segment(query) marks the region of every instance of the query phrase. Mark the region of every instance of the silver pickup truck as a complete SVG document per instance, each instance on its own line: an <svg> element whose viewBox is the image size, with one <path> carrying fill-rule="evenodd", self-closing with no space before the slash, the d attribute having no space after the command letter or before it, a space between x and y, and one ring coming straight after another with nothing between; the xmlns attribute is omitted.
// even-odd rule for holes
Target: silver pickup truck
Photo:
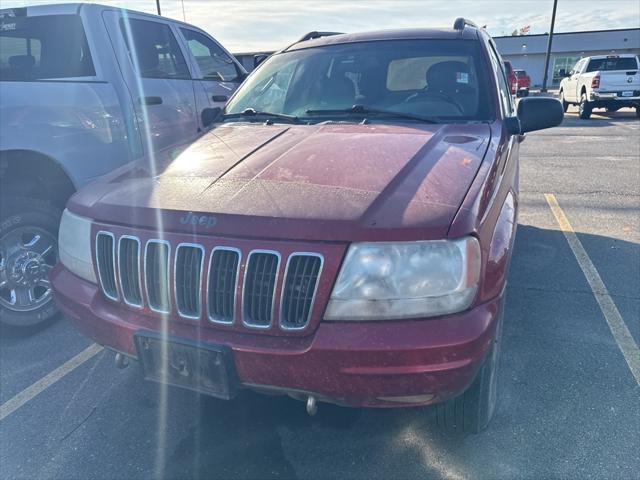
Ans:
<svg viewBox="0 0 640 480"><path fill-rule="evenodd" d="M623 107L635 107L637 116L640 117L640 69L638 57L632 54L622 54L620 55L606 55L587 57L580 59L569 73L560 70L560 75L564 77L560 84L559 97L563 105L565 112L570 104L577 104L579 108L579 117L588 120L594 108L604 108L609 112L614 112Z"/></svg>
<svg viewBox="0 0 640 480"><path fill-rule="evenodd" d="M246 76L245 70L215 39L194 26L153 15L93 4L63 4L0 10L0 321L9 325L25 326L45 322L56 315L48 278L49 269L57 262L57 230L63 206L75 190L93 179L133 160L154 158L193 140L207 128L207 110L222 106Z"/></svg>

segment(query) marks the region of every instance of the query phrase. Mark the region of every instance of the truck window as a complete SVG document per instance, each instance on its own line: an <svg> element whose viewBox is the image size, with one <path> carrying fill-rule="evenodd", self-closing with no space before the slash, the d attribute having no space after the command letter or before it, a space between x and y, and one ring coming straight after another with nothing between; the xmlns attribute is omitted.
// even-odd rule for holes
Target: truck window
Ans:
<svg viewBox="0 0 640 480"><path fill-rule="evenodd" d="M49 15L36 17L7 17L0 19L0 79L8 81L26 81L96 76L81 19L76 15Z"/></svg>
<svg viewBox="0 0 640 480"><path fill-rule="evenodd" d="M239 73L236 65L232 60L216 43L206 36L198 32L181 27L181 31L187 41L190 51L195 58L200 68L203 79L212 80L235 81L239 78Z"/></svg>
<svg viewBox="0 0 640 480"><path fill-rule="evenodd" d="M141 77L165 79L190 79L190 74L185 60L181 52L178 44L169 26L163 23L129 18L120 20L120 25L130 57L134 67Z"/></svg>
<svg viewBox="0 0 640 480"><path fill-rule="evenodd" d="M405 58L391 61L388 68L387 81L387 88L392 91L400 91L424 89L428 87L427 82L427 71L434 65L443 62L460 62L467 65L466 71L476 71L473 67L470 70L468 64L470 57L466 56L427 56L423 57ZM467 75L468 82L475 83L476 79L472 78Z"/></svg>
<svg viewBox="0 0 640 480"><path fill-rule="evenodd" d="M637 70L638 66L635 58L631 57L614 57L608 58L592 59L589 63L586 72L601 71L626 70Z"/></svg>

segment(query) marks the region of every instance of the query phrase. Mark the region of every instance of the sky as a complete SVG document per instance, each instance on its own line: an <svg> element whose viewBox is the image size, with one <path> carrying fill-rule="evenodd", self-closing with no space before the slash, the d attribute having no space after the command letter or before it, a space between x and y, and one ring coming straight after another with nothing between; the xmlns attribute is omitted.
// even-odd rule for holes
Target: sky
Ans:
<svg viewBox="0 0 640 480"><path fill-rule="evenodd" d="M163 15L193 24L208 32L233 53L280 49L312 30L353 32L391 28L430 27L450 27L456 17L463 16L481 25L485 25L492 36L510 35L513 30L529 25L531 34L548 32L553 0L290 0L184 0L184 15L182 0L160 0ZM640 27L640 0L559 0L555 31L562 32ZM156 13L155 0L102 0L96 3L115 5L151 13ZM53 0L33 0L27 1L1 0L2 8L6 8L44 3L67 3Z"/></svg>

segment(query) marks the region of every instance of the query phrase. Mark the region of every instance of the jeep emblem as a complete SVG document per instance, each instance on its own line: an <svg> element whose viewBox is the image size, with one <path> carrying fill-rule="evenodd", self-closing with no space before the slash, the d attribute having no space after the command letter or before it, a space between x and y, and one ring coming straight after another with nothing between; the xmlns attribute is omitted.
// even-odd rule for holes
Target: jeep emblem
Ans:
<svg viewBox="0 0 640 480"><path fill-rule="evenodd" d="M186 225L201 226L206 228L210 228L214 227L217 223L217 218L213 216L205 215L199 215L189 212L180 218L180 223Z"/></svg>

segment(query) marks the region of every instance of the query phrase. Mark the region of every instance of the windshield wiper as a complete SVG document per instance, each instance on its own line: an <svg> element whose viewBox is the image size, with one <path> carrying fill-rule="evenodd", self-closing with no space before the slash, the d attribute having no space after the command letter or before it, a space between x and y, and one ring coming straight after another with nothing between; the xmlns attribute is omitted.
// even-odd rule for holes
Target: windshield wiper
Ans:
<svg viewBox="0 0 640 480"><path fill-rule="evenodd" d="M369 115L376 115L410 119L427 123L438 123L435 119L414 114L380 109L363 105L352 105L354 106L344 109L332 109L306 110L305 113L311 115L338 115L342 114Z"/></svg>
<svg viewBox="0 0 640 480"><path fill-rule="evenodd" d="M299 119L297 116L263 111L259 111L252 107L249 107L238 113L234 113L224 114L222 117L223 121L227 119L247 117L267 117L292 123L299 123Z"/></svg>

